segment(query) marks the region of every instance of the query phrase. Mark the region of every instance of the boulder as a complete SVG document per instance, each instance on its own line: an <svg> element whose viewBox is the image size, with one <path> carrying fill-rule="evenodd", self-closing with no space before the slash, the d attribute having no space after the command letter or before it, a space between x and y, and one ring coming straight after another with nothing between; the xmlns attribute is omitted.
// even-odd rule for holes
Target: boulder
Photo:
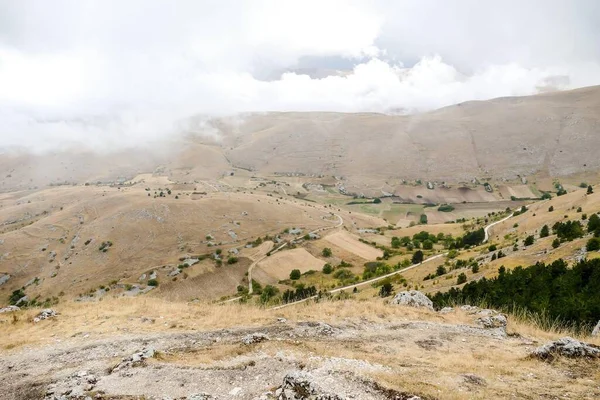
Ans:
<svg viewBox="0 0 600 400"><path fill-rule="evenodd" d="M275 391L275 395L278 400L298 400L303 399L338 400L342 400L342 398L335 394L326 392L315 383L313 378L309 373L303 372L291 372L286 375L283 380L283 384Z"/></svg>
<svg viewBox="0 0 600 400"><path fill-rule="evenodd" d="M11 312L18 311L21 309L17 306L12 305L4 308L0 308L0 314L2 313L6 313Z"/></svg>
<svg viewBox="0 0 600 400"><path fill-rule="evenodd" d="M485 328L491 328L489 329L498 328L505 328L507 325L507 317L503 314L497 313L497 314L486 316L484 316L477 318L476 322L481 325Z"/></svg>
<svg viewBox="0 0 600 400"><path fill-rule="evenodd" d="M41 321L44 320L55 317L58 315L54 310L50 309L44 309L32 320L36 323Z"/></svg>
<svg viewBox="0 0 600 400"><path fill-rule="evenodd" d="M594 328L592 332L592 336L600 336L600 319Z"/></svg>
<svg viewBox="0 0 600 400"><path fill-rule="evenodd" d="M552 360L557 357L560 356L571 358L600 358L600 347L590 344L584 343L570 337L565 337L558 340L539 347L533 351L531 355L532 357L544 360Z"/></svg>
<svg viewBox="0 0 600 400"><path fill-rule="evenodd" d="M454 311L455 310L451 307L446 307L442 308L439 312L441 314L446 314Z"/></svg>
<svg viewBox="0 0 600 400"><path fill-rule="evenodd" d="M404 305L414 307L423 307L428 309L433 310L433 304L431 300L425 295L419 291L413 290L409 291L404 291L399 293L391 300L391 304Z"/></svg>
<svg viewBox="0 0 600 400"><path fill-rule="evenodd" d="M242 338L242 343L246 345L249 345L258 343L269 340L268 336L266 334L262 333L252 333Z"/></svg>

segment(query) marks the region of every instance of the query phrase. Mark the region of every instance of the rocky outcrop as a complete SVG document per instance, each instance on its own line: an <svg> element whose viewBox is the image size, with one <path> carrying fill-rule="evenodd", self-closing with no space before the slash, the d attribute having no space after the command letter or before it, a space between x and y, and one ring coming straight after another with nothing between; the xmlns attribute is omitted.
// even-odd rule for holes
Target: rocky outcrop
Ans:
<svg viewBox="0 0 600 400"><path fill-rule="evenodd" d="M570 337L565 337L558 340L539 347L532 352L531 356L543 360L552 360L560 356L571 358L600 358L600 347L582 342L579 341Z"/></svg>
<svg viewBox="0 0 600 400"><path fill-rule="evenodd" d="M71 375L59 382L56 382L48 386L46 391L45 400L83 399L90 391L94 390L97 380L96 376L86 371L81 371Z"/></svg>
<svg viewBox="0 0 600 400"><path fill-rule="evenodd" d="M286 375L283 380L283 384L275 391L275 395L278 400L298 400L302 399L321 400L342 400L342 398L333 393L329 393L314 382L314 380L309 373L299 372L293 372Z"/></svg>
<svg viewBox="0 0 600 400"><path fill-rule="evenodd" d="M412 307L421 307L433 310L433 304L431 300L425 295L421 291L412 290L410 291L404 291L399 293L391 300L391 304L411 306Z"/></svg>
<svg viewBox="0 0 600 400"><path fill-rule="evenodd" d="M485 328L491 329L496 328L505 328L507 325L507 317L503 314L491 309L483 309L475 313L478 317L475 322Z"/></svg>
<svg viewBox="0 0 600 400"><path fill-rule="evenodd" d="M250 345L258 343L269 340L268 336L266 334L262 333L253 333L248 335L247 335L242 338L242 343L246 345Z"/></svg>
<svg viewBox="0 0 600 400"><path fill-rule="evenodd" d="M0 314L5 313L17 311L18 311L21 309L17 306L12 305L4 308L0 308Z"/></svg>
<svg viewBox="0 0 600 400"><path fill-rule="evenodd" d="M121 362L114 367L111 372L118 371L129 367L133 367L141 365L145 362L146 359L151 358L155 356L155 352L154 348L147 348L139 352L135 353L130 356L123 358Z"/></svg>
<svg viewBox="0 0 600 400"><path fill-rule="evenodd" d="M37 323L43 320L44 320L55 317L59 314L57 312L51 309L43 309L33 320L34 323Z"/></svg>

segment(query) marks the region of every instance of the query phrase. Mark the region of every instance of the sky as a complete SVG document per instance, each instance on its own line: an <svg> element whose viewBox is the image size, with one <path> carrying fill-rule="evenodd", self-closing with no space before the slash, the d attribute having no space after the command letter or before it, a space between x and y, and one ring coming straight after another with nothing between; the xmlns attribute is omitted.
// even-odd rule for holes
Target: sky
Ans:
<svg viewBox="0 0 600 400"><path fill-rule="evenodd" d="M193 1L179 0L0 0L0 148L15 147L40 152L75 145L101 150L160 140L192 129L187 121L191 115L216 116L250 112L285 111L318 111L408 113L423 112L465 101L528 94L600 84L600 2L593 0L370 0L199 0Z"/></svg>

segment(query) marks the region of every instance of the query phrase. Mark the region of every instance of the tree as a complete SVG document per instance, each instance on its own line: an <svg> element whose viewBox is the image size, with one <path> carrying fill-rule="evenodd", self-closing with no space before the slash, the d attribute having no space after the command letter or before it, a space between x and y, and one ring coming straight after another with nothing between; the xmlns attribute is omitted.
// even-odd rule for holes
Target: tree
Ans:
<svg viewBox="0 0 600 400"><path fill-rule="evenodd" d="M589 194L593 194L593 189L591 185L590 184L587 188L587 192L588 196Z"/></svg>
<svg viewBox="0 0 600 400"><path fill-rule="evenodd" d="M460 273L457 278L457 285L459 285L466 282L467 281L467 277L465 273Z"/></svg>
<svg viewBox="0 0 600 400"><path fill-rule="evenodd" d="M393 291L393 285L388 281L387 281L383 283L380 289L379 294L380 297L387 297L391 295Z"/></svg>
<svg viewBox="0 0 600 400"><path fill-rule="evenodd" d="M524 241L524 245L526 246L529 246L533 244L535 239L533 235L528 235Z"/></svg>
<svg viewBox="0 0 600 400"><path fill-rule="evenodd" d="M497 250L497 246L494 244L493 244L489 246L488 249L489 252L492 252Z"/></svg>
<svg viewBox="0 0 600 400"><path fill-rule="evenodd" d="M265 304L269 302L269 300L275 296L279 293L279 289L271 285L266 285L262 291L260 298L261 303Z"/></svg>
<svg viewBox="0 0 600 400"><path fill-rule="evenodd" d="M446 274L447 272L446 268L442 265L441 265L437 267L436 271L436 275L439 276Z"/></svg>
<svg viewBox="0 0 600 400"><path fill-rule="evenodd" d="M373 201L374 204L380 204L382 202L380 198L375 198Z"/></svg>
<svg viewBox="0 0 600 400"><path fill-rule="evenodd" d="M420 250L418 250L413 254L412 259L412 264L418 264L422 262L424 257L423 252Z"/></svg>
<svg viewBox="0 0 600 400"><path fill-rule="evenodd" d="M329 248L323 248L322 253L323 256L326 257L331 257L332 255L332 250Z"/></svg>
<svg viewBox="0 0 600 400"><path fill-rule="evenodd" d="M497 257L496 253L493 253L491 259L491 261L493 261L497 259Z"/></svg>
<svg viewBox="0 0 600 400"><path fill-rule="evenodd" d="M552 206L551 205L548 209L548 212L553 212L554 211L554 207Z"/></svg>
<svg viewBox="0 0 600 400"><path fill-rule="evenodd" d="M301 275L301 274L300 270L296 269L293 269L290 273L290 279L292 280L296 280L300 279Z"/></svg>
<svg viewBox="0 0 600 400"><path fill-rule="evenodd" d="M423 243L423 249L428 250L434 249L433 248L433 242L429 240L425 240Z"/></svg>
<svg viewBox="0 0 600 400"><path fill-rule="evenodd" d="M555 238L552 243L552 247L555 249L559 247L560 245L560 240L557 238Z"/></svg>
<svg viewBox="0 0 600 400"><path fill-rule="evenodd" d="M549 229L548 225L544 225L541 229L540 233L540 237L543 238L548 237L549 235Z"/></svg>
<svg viewBox="0 0 600 400"><path fill-rule="evenodd" d="M420 224L426 224L428 223L428 219L426 214L421 214L419 220Z"/></svg>
<svg viewBox="0 0 600 400"><path fill-rule="evenodd" d="M472 273L474 273L474 274L479 272L479 265L478 263L474 263L472 266Z"/></svg>
<svg viewBox="0 0 600 400"><path fill-rule="evenodd" d="M600 238L596 237L589 239L586 246L586 250L589 251L596 251L600 250Z"/></svg>
<svg viewBox="0 0 600 400"><path fill-rule="evenodd" d="M589 217L588 222L587 229L589 233L590 233L594 232L600 228L600 218L597 213L596 215L595 213Z"/></svg>
<svg viewBox="0 0 600 400"><path fill-rule="evenodd" d="M398 237L394 236L391 240L391 244L392 248L399 248L401 245L401 241Z"/></svg>
<svg viewBox="0 0 600 400"><path fill-rule="evenodd" d="M325 274L330 274L333 270L333 266L328 263L327 263L323 266L322 271Z"/></svg>
<svg viewBox="0 0 600 400"><path fill-rule="evenodd" d="M238 262L238 258L233 256L230 256L227 261L227 263L231 265L236 263Z"/></svg>
<svg viewBox="0 0 600 400"><path fill-rule="evenodd" d="M147 286L157 287L159 284L158 280L154 279L150 279L147 284L149 285Z"/></svg>

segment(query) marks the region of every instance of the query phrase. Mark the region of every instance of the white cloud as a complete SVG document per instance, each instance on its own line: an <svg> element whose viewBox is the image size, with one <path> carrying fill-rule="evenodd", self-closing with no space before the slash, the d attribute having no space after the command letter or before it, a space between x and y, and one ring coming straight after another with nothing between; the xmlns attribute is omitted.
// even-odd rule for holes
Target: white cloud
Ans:
<svg viewBox="0 0 600 400"><path fill-rule="evenodd" d="M194 115L218 115L252 111L342 111L405 112L424 111L468 100L535 93L549 82L559 82L561 89L600 83L600 41L596 24L599 8L594 1L533 1L523 4L511 0L491 6L469 0L449 2L417 1L292 1L278 0L178 2L148 1L28 1L0 3L0 147L15 146L40 151L74 144L100 150L166 138L185 130L185 118ZM292 69L307 56L314 62L314 69L326 68L326 57L338 57L349 69L318 80L290 71L271 81L257 79L274 71Z"/></svg>

